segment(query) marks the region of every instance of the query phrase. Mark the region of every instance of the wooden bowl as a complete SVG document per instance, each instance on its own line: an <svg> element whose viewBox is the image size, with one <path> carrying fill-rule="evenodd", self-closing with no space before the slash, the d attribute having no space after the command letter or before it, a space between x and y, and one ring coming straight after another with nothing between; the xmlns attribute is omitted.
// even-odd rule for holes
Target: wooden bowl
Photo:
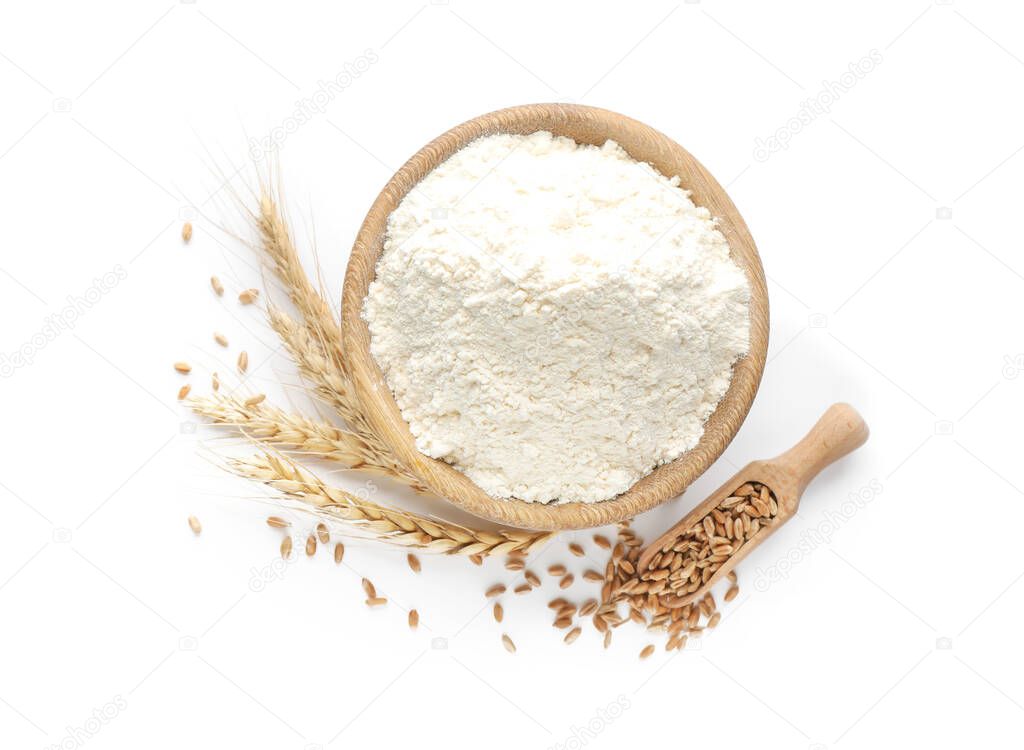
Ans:
<svg viewBox="0 0 1024 750"><path fill-rule="evenodd" d="M627 520L679 495L721 455L744 421L757 390L765 364L769 324L767 290L760 258L746 225L725 191L694 157L665 135L635 120L607 110L578 105L536 104L513 107L482 115L449 130L421 149L389 180L369 210L354 244L345 277L342 304L342 336L356 394L370 425L392 449L395 457L435 493L474 515L517 527L552 530L592 527ZM749 353L735 364L731 386L707 422L699 445L672 462L659 467L621 495L603 502L550 505L492 498L453 466L420 453L378 366L370 352L370 333L360 314L382 249L388 217L414 185L450 156L478 137L499 133L527 134L543 130L596 146L614 139L636 160L650 163L665 176L680 176L682 187L691 191L693 202L709 209L729 243L733 260L747 273L751 289Z"/></svg>

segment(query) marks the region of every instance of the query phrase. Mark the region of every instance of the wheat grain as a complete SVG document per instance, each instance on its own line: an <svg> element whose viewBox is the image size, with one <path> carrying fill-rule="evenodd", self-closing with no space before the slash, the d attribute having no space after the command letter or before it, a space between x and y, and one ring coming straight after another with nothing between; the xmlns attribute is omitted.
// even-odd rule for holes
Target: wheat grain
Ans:
<svg viewBox="0 0 1024 750"><path fill-rule="evenodd" d="M213 391L216 392L219 390L220 384L219 376L217 372L212 372L211 383Z"/></svg>
<svg viewBox="0 0 1024 750"><path fill-rule="evenodd" d="M419 615L417 609L410 609L408 613L408 625L410 629L415 630L418 628L419 620Z"/></svg>
<svg viewBox="0 0 1024 750"><path fill-rule="evenodd" d="M176 371L183 374L188 374L192 369L190 364L183 361L175 362L173 366Z"/></svg>
<svg viewBox="0 0 1024 750"><path fill-rule="evenodd" d="M368 579L364 577L361 582L362 587L367 597L372 598L376 598L376 590L374 584Z"/></svg>
<svg viewBox="0 0 1024 750"><path fill-rule="evenodd" d="M528 583L525 583L516 586L513 590L516 595L528 593L534 588Z"/></svg>
<svg viewBox="0 0 1024 750"><path fill-rule="evenodd" d="M559 587L562 589L567 589L573 584L574 580L574 576L571 574L566 574L559 582Z"/></svg>
<svg viewBox="0 0 1024 750"><path fill-rule="evenodd" d="M248 305L253 303L259 298L259 289L251 288L242 291L238 296L239 302L244 305Z"/></svg>
<svg viewBox="0 0 1024 750"><path fill-rule="evenodd" d="M512 653L516 653L516 647L514 643L510 637L506 634L502 634L501 638L504 647L508 652Z"/></svg>
<svg viewBox="0 0 1024 750"><path fill-rule="evenodd" d="M594 542L599 548L606 550L611 550L611 543L605 536L596 534L592 537Z"/></svg>
<svg viewBox="0 0 1024 750"><path fill-rule="evenodd" d="M179 390L177 396L177 400L182 400L187 397L191 390L191 384L184 384Z"/></svg>
<svg viewBox="0 0 1024 750"><path fill-rule="evenodd" d="M267 525L276 528L285 528L291 526L290 522L286 520L276 516L269 516L266 520Z"/></svg>
<svg viewBox="0 0 1024 750"><path fill-rule="evenodd" d="M524 572L524 577L531 587L538 587L541 585L541 581L538 575L532 571L528 570Z"/></svg>
<svg viewBox="0 0 1024 750"><path fill-rule="evenodd" d="M548 567L548 573L553 576L560 577L565 575L567 571L565 566L561 564L556 564Z"/></svg>
<svg viewBox="0 0 1024 750"><path fill-rule="evenodd" d="M344 556L345 548L343 543L339 542L335 544L334 553L334 560L336 564L342 563Z"/></svg>
<svg viewBox="0 0 1024 750"><path fill-rule="evenodd" d="M213 337L216 343L223 347L228 347L229 343L225 335L219 332L214 332Z"/></svg>
<svg viewBox="0 0 1024 750"><path fill-rule="evenodd" d="M386 597L371 597L365 600L365 604L369 607L376 607L386 605L388 601Z"/></svg>
<svg viewBox="0 0 1024 750"><path fill-rule="evenodd" d="M239 355L237 361L237 368L241 373L245 373L248 368L249 360L247 352L243 350Z"/></svg>
<svg viewBox="0 0 1024 750"><path fill-rule="evenodd" d="M582 557L586 554L582 546L576 543L570 543L568 546L569 551L574 555L578 557Z"/></svg>
<svg viewBox="0 0 1024 750"><path fill-rule="evenodd" d="M308 556L312 556L315 554L317 547L317 542L315 537L311 534L307 538L305 546L305 551Z"/></svg>
<svg viewBox="0 0 1024 750"><path fill-rule="evenodd" d="M648 644L641 650L638 657L642 660L646 659L654 653L655 647L653 644Z"/></svg>
<svg viewBox="0 0 1024 750"><path fill-rule="evenodd" d="M506 586L503 584L496 584L488 588L485 592L485 598L492 598L500 595L506 591Z"/></svg>
<svg viewBox="0 0 1024 750"><path fill-rule="evenodd" d="M316 529L317 538L320 543L325 545L329 543L330 539L329 531L326 525L322 522L317 524Z"/></svg>
<svg viewBox="0 0 1024 750"><path fill-rule="evenodd" d="M421 564L417 556L411 553L407 554L407 561L409 568L415 573L419 573L421 570Z"/></svg>
<svg viewBox="0 0 1024 750"><path fill-rule="evenodd" d="M583 630L578 626L571 629L566 635L563 640L567 644L571 644L578 638L582 631Z"/></svg>
<svg viewBox="0 0 1024 750"><path fill-rule="evenodd" d="M199 535L201 533L202 529L201 525L198 519L194 516L190 515L188 518L188 522L189 526L195 535Z"/></svg>
<svg viewBox="0 0 1024 750"><path fill-rule="evenodd" d="M193 227L191 223L186 221L182 226L181 235L182 239L186 244L190 242L193 234Z"/></svg>
<svg viewBox="0 0 1024 750"><path fill-rule="evenodd" d="M502 606L499 602L495 602L494 606L492 611L494 619L497 623L501 623L503 621L504 611Z"/></svg>
<svg viewBox="0 0 1024 750"><path fill-rule="evenodd" d="M211 286L215 293L219 296L223 296L224 288L222 283L217 276L211 276L210 281Z"/></svg>
<svg viewBox="0 0 1024 750"><path fill-rule="evenodd" d="M246 399L244 403L246 407L250 408L258 405L262 403L266 398L265 394L259 394Z"/></svg>
<svg viewBox="0 0 1024 750"><path fill-rule="evenodd" d="M287 559L291 556L293 545L291 536L285 536L280 545L280 553L282 558Z"/></svg>

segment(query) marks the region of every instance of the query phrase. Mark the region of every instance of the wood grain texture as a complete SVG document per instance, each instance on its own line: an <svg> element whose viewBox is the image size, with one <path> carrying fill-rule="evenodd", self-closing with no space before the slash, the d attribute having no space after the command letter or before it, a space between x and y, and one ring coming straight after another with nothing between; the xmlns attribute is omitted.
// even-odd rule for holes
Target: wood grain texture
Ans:
<svg viewBox="0 0 1024 750"><path fill-rule="evenodd" d="M769 325L768 300L764 274L756 247L744 222L722 187L685 149L661 133L633 119L604 109L568 104L532 104L497 111L469 120L436 138L407 161L387 183L371 207L355 240L346 274L342 299L342 334L357 396L370 424L394 452L394 456L435 493L474 515L512 526L548 530L586 528L629 519L680 494L717 459L735 435L746 416L757 391L765 364ZM370 333L360 314L383 247L387 218L409 191L435 167L477 137L499 133L527 134L543 130L596 146L615 139L634 159L650 163L665 176L680 176L682 187L692 192L693 202L709 209L729 243L733 260L746 272L751 286L749 354L736 363L730 388L706 424L704 434L698 445L675 461L658 468L620 496L599 503L550 505L493 499L453 466L421 454L369 349Z"/></svg>
<svg viewBox="0 0 1024 750"><path fill-rule="evenodd" d="M870 432L861 415L850 404L838 403L829 407L804 438L790 450L772 459L752 462L738 472L664 534L650 544L639 557L637 570L645 570L653 557L663 546L699 521L746 482L756 482L766 485L773 493L779 506L778 513L771 523L766 525L725 562L703 586L677 603L680 607L702 596L796 513L804 490L823 469L864 444Z"/></svg>

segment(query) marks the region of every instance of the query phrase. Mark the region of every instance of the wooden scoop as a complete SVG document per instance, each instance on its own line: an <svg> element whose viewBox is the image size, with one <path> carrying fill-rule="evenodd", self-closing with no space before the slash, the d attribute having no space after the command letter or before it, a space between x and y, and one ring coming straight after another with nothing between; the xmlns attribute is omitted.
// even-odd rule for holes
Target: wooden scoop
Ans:
<svg viewBox="0 0 1024 750"><path fill-rule="evenodd" d="M778 507L777 515L725 559L712 577L696 591L673 600L671 607L681 607L702 596L744 558L795 514L805 488L824 468L861 446L867 439L869 432L867 425L855 409L843 402L830 407L801 441L788 451L773 459L752 462L742 469L668 531L645 549L638 561L637 571L646 571L655 555L666 546L670 548L680 534L700 522L709 512L746 483L756 482L767 486L775 496Z"/></svg>

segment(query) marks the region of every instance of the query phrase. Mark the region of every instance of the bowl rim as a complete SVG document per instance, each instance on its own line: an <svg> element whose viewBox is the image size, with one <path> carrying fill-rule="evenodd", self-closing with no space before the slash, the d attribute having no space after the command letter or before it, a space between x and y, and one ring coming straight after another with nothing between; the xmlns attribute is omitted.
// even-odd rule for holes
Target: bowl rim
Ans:
<svg viewBox="0 0 1024 750"><path fill-rule="evenodd" d="M446 131L418 151L390 178L370 207L355 240L344 279L341 309L342 343L354 392L370 428L383 440L399 462L422 481L431 492L475 516L516 527L543 530L588 528L624 521L678 496L720 456L742 425L758 389L766 361L769 325L767 287L760 257L747 226L724 189L686 149L662 133L638 121L610 110L575 104L542 103L516 106L477 116ZM731 257L747 275L750 286L750 345L748 353L735 363L729 388L705 424L704 433L697 446L671 462L659 466L625 492L611 499L593 503L546 504L492 498L455 467L419 452L380 369L370 353L369 328L360 313L381 252L388 217L401 200L432 169L475 138L496 133L530 133L544 130L598 145L609 139L617 141L635 160L648 162L662 173L680 177L682 187L690 191L694 203L708 208L729 244Z"/></svg>

